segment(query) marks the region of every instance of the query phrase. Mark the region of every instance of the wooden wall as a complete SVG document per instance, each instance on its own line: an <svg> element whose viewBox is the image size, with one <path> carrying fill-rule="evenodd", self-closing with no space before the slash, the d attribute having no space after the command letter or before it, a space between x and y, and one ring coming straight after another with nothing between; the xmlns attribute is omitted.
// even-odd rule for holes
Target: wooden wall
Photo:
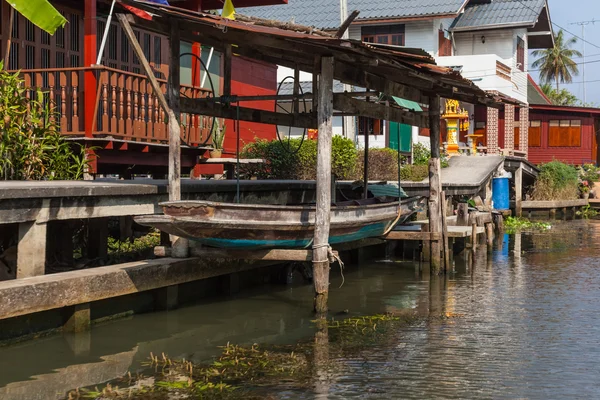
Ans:
<svg viewBox="0 0 600 400"><path fill-rule="evenodd" d="M595 119L588 114L584 115L580 113L546 113L531 109L529 121L541 121L540 137L541 143L540 147L529 145L528 160L535 164L549 162L555 159L563 162L580 165L586 163L596 163L597 153L597 141L595 136L594 123ZM581 145L578 147L568 147L550 146L549 139L550 120L581 120Z"/></svg>

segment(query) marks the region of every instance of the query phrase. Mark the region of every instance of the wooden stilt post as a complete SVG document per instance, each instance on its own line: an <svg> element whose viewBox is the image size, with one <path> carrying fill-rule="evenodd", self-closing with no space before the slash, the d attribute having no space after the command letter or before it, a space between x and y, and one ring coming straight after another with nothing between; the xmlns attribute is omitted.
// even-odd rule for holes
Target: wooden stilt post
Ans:
<svg viewBox="0 0 600 400"><path fill-rule="evenodd" d="M429 182L430 186L429 195L428 207L430 230L433 233L441 233L442 227L440 200L441 183L440 178L441 169L440 162L440 97L436 95L429 96L429 114L430 136L431 158L429 162ZM430 258L431 274L436 275L441 272L441 241L432 241Z"/></svg>
<svg viewBox="0 0 600 400"><path fill-rule="evenodd" d="M447 203L445 193L446 192L442 191L440 193L442 224L442 234L441 238L442 250L444 266L444 272L448 272L451 270L450 261L450 257L448 237L447 220Z"/></svg>
<svg viewBox="0 0 600 400"><path fill-rule="evenodd" d="M117 17L133 48L134 52L140 61L162 108L164 109L168 118L169 140L169 161L168 168L169 190L169 201L181 200L180 173L181 166L180 149L181 138L180 114L180 41L179 28L176 23L171 24L171 34L169 39L170 47L170 60L167 92L168 102L164 95L151 67L135 35L126 15L118 14ZM172 237L173 257L187 257L189 249L187 239Z"/></svg>
<svg viewBox="0 0 600 400"><path fill-rule="evenodd" d="M369 158L369 132L366 128L363 133L364 135L364 158L363 179L364 187L363 192L363 196L365 199L368 198L368 180ZM365 101L369 102L369 96L367 96Z"/></svg>
<svg viewBox="0 0 600 400"><path fill-rule="evenodd" d="M523 179L522 180L523 173L523 169L521 165L516 171L515 176L515 213L517 217L522 217L522 193Z"/></svg>
<svg viewBox="0 0 600 400"><path fill-rule="evenodd" d="M318 94L318 106L317 110L318 130L317 179L316 190L316 205L315 228L313 246L313 276L315 291L315 300L314 304L316 313L326 313L327 307L329 280L329 269L328 246L330 222L331 184L331 157L332 135L333 99L333 57L323 57L321 61Z"/></svg>

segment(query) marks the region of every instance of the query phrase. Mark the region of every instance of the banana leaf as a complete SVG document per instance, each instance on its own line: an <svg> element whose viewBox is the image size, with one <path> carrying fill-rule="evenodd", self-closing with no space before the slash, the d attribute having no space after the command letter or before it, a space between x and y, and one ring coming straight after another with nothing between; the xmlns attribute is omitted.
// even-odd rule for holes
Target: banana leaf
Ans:
<svg viewBox="0 0 600 400"><path fill-rule="evenodd" d="M67 21L50 3L48 0L7 0L11 6L38 27L52 35L55 33L56 29L65 25Z"/></svg>

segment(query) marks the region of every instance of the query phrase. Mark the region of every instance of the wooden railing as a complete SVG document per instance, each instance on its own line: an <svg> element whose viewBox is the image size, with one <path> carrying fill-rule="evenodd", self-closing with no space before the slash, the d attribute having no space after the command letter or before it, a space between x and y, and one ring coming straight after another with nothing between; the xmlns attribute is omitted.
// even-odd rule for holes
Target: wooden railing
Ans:
<svg viewBox="0 0 600 400"><path fill-rule="evenodd" d="M166 116L151 88L149 80L143 75L101 66L86 68L57 68L26 70L20 71L25 81L25 86L32 89L27 91L27 96L33 98L37 90L45 91L45 100L51 99L57 115L57 122L62 133L66 135L84 135L83 82L85 72L92 70L97 76L98 88L92 110L95 117L92 133L93 137L111 137L128 140L148 142L168 142ZM204 144L209 137L213 120L209 117L181 114L182 130L182 141L193 146ZM211 91L194 87L182 85L180 95L192 98L201 98L209 95ZM166 80L158 79L164 94L166 91Z"/></svg>

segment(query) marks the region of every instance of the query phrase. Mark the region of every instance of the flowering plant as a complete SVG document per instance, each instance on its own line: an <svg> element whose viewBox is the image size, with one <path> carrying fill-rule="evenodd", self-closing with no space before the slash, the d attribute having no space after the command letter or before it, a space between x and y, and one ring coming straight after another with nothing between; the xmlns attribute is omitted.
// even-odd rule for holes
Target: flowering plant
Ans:
<svg viewBox="0 0 600 400"><path fill-rule="evenodd" d="M590 190L590 186L588 181L587 180L583 180L582 182L581 180L579 187L582 193L588 193Z"/></svg>

